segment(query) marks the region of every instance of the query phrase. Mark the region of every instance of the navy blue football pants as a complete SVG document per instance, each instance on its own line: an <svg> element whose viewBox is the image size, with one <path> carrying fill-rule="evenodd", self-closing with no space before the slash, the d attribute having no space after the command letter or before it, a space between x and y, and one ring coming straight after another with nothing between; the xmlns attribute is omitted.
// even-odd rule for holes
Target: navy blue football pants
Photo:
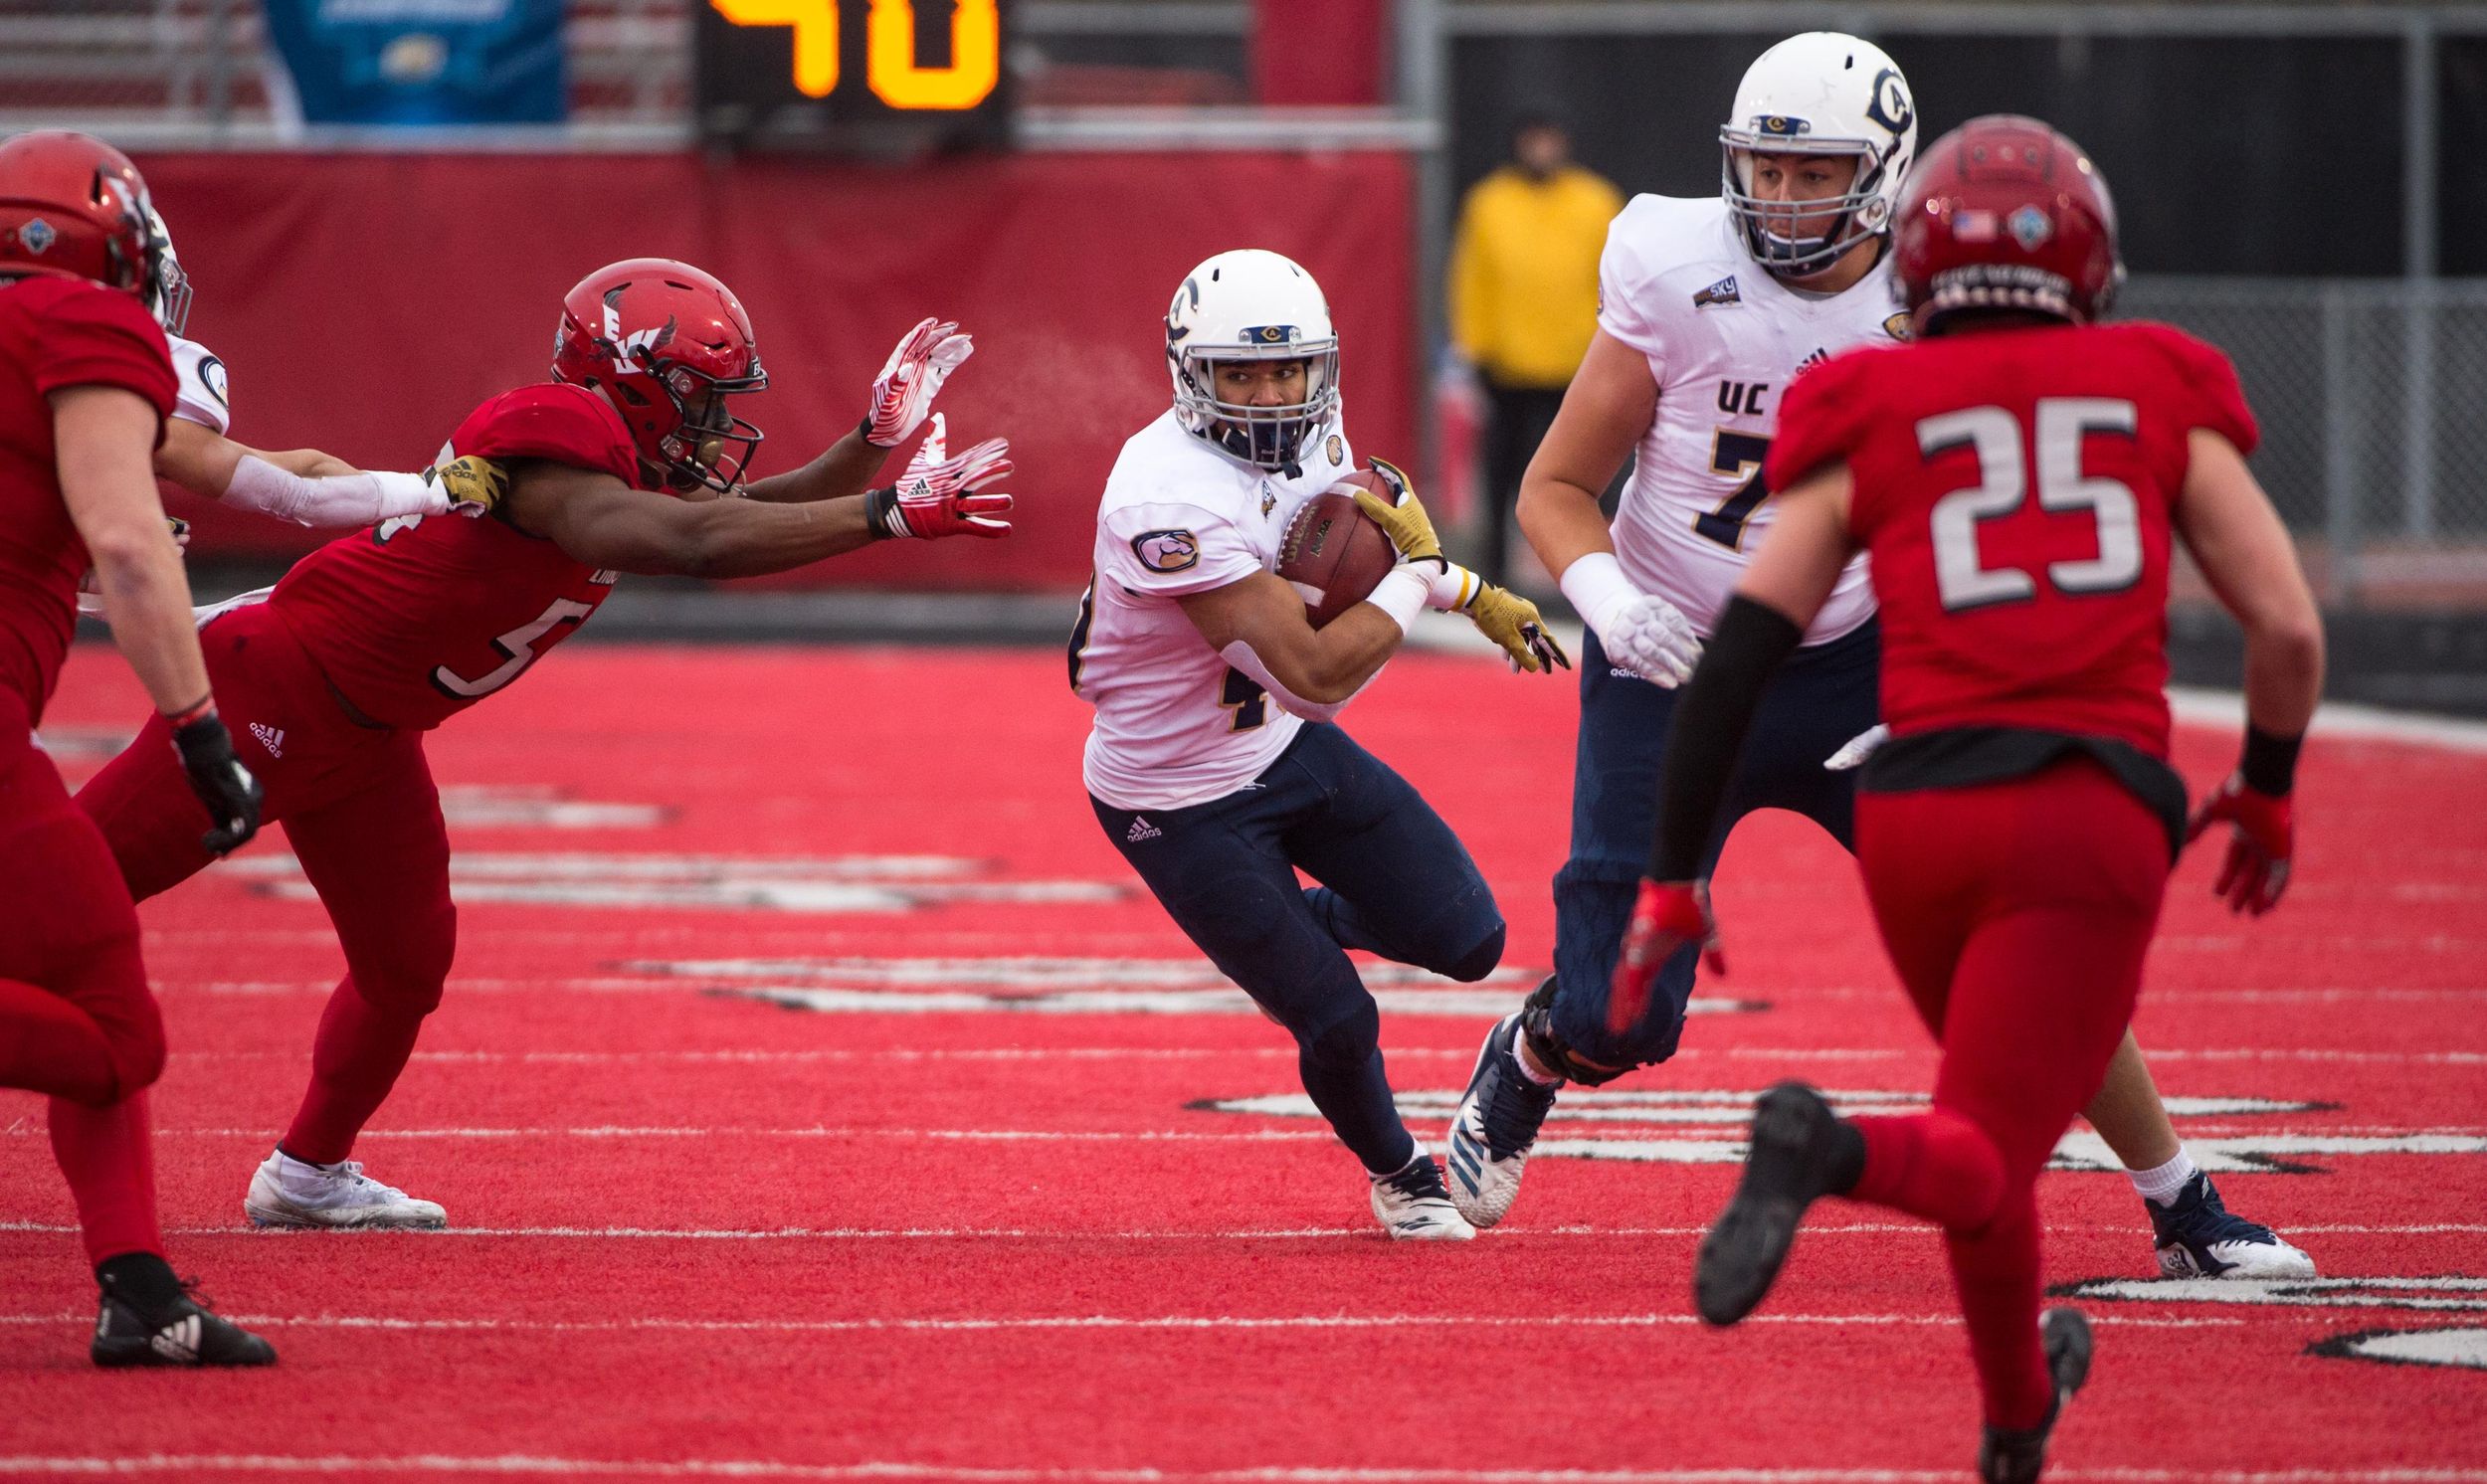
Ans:
<svg viewBox="0 0 2487 1484"><path fill-rule="evenodd" d="M1341 1138L1373 1174L1405 1168L1415 1148L1392 1103L1378 1042L1378 1009L1343 950L1359 949L1462 981L1480 980L1499 963L1506 928L1488 887L1454 834L1412 787L1333 724L1307 722L1287 749L1251 784L1219 800L1179 809L1121 810L1091 798L1100 825L1175 921L1211 961L1295 1038L1306 1089ZM1302 887L1296 868L1323 884Z"/></svg>
<svg viewBox="0 0 2487 1484"><path fill-rule="evenodd" d="M1664 966L1643 1020L1620 1036L1606 1029L1606 1007L1613 970L1652 845L1660 768L1678 692L1615 670L1593 632L1585 636L1580 666L1581 703L1569 858L1553 882L1557 920L1553 1029L1578 1058L1622 1069L1663 1061L1675 1053L1694 980L1697 949L1689 945ZM1878 626L1870 622L1846 636L1791 654L1763 693L1700 869L1709 877L1735 822L1756 809L1779 808L1806 815L1852 850L1855 771L1828 773L1820 765L1837 748L1878 721Z"/></svg>

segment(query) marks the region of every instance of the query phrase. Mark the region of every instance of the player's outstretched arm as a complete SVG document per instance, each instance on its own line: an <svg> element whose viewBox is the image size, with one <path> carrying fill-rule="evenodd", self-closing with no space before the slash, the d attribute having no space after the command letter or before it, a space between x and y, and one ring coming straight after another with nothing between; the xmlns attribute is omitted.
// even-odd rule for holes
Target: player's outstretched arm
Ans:
<svg viewBox="0 0 2487 1484"><path fill-rule="evenodd" d="M1177 600L1212 649L1238 668L1254 677L1293 714L1326 720L1358 692L1396 651L1416 614L1426 606L1431 571L1402 566L1385 577L1372 596L1316 631L1306 620L1303 598L1288 584L1267 571Z"/></svg>
<svg viewBox="0 0 2487 1484"><path fill-rule="evenodd" d="M598 567L639 574L730 578L785 571L860 548L877 539L870 521L871 494L819 502L772 504L740 499L688 501L633 487L611 474L540 461L513 462L503 513L519 529L551 540L573 559Z"/></svg>
<svg viewBox="0 0 2487 1484"><path fill-rule="evenodd" d="M500 483L496 467L472 458L420 473L361 470L317 449L272 453L251 449L197 423L177 416L166 421L164 442L155 454L155 473L197 495L319 529L354 529L402 516L450 513L481 514L498 500Z"/></svg>
<svg viewBox="0 0 2487 1484"><path fill-rule="evenodd" d="M64 502L91 556L118 648L157 707L173 724L175 742L194 790L210 810L215 827L205 837L210 850L228 851L247 841L257 831L261 795L257 783L235 758L230 738L216 713L191 612L190 589L155 488L150 451L157 434L157 413L137 394L112 386L79 386L52 393L57 467Z"/></svg>
<svg viewBox="0 0 2487 1484"><path fill-rule="evenodd" d="M2235 910L2259 915L2276 903L2288 879L2293 846L2292 796L2296 756L2320 696L2326 654L2320 615L2285 527L2234 446L2217 433L2199 428L2191 434L2189 470L2173 520L2216 597L2245 631L2246 739L2238 768L2196 816L2189 839L2218 822L2232 826L2230 849L2213 888Z"/></svg>

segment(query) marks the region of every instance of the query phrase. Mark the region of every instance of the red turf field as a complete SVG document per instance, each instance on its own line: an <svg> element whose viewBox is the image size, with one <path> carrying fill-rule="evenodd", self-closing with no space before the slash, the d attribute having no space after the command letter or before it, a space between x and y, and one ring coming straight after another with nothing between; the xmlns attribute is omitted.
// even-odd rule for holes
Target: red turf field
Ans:
<svg viewBox="0 0 2487 1484"><path fill-rule="evenodd" d="M1790 1073L1874 1101L1925 1087L1932 1057L1881 963L1849 865L1805 824L1765 817L1737 837L1717 895L1734 971L1674 1063L1565 1106L1513 1220L1466 1247L1392 1247L1371 1224L1356 1167L1296 1105L1290 1048L1202 967L1100 836L1077 785L1085 713L1064 690L1057 653L571 649L435 739L435 770L456 794L464 951L422 1053L359 1151L376 1174L446 1203L460 1231L431 1235L270 1235L241 1225L241 1191L292 1106L339 954L274 838L145 910L176 1056L155 1101L174 1261L283 1348L273 1374L99 1376L83 1357L92 1293L32 1098L0 1107L0 1473L661 1478L1774 1484L1966 1479L1975 1426L1968 1369L1931 1234L1831 1204L1756 1323L1722 1335L1689 1316L1692 1244L1730 1186L1742 1096ZM2138 1205L2117 1175L2050 1177L2050 1281L2092 1285L2100 1363L2060 1435L2054 1479L2487 1481L2487 752L2330 739L2310 751L2299 878L2278 917L2244 927L2213 911L2204 858L2179 871L2139 1029L2232 1205L2294 1231L2328 1276L2286 1292L2155 1284ZM1474 989L1401 977L1383 1014L1394 1078L1435 1147L1481 1030L1546 962L1567 803L1571 690L1475 659L1410 655L1346 719L1433 798L1484 864L1513 926L1507 972ZM142 705L117 662L93 651L75 661L51 730L75 777ZM2318 1351L2375 1331L2438 1332L2378 1345L2443 1364L2392 1364ZM2231 755L2229 730L2186 732L2180 757L2199 786Z"/></svg>

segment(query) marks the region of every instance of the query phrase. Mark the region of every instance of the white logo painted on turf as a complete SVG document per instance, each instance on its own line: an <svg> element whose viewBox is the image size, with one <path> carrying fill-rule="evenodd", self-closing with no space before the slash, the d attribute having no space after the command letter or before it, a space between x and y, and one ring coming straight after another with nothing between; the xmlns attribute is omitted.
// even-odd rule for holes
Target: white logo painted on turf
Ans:
<svg viewBox="0 0 2487 1484"><path fill-rule="evenodd" d="M646 855L459 852L451 857L451 886L455 901L632 909L692 908L815 914L911 911L924 906L961 902L1071 904L1116 902L1128 897L1129 887L1104 881L1005 879L995 862L946 856L754 857L655 854ZM263 878L263 893L304 901L316 895L289 854L228 862L237 871Z"/></svg>
<svg viewBox="0 0 2487 1484"><path fill-rule="evenodd" d="M942 1013L1235 1015L1259 1014L1255 1004L1204 959L1029 958L848 958L840 959L745 959L632 962L617 966L629 972L725 982L710 992L757 999L785 1007L828 1013ZM1539 969L1505 966L1473 984L1457 983L1409 966L1367 962L1358 971L1386 1014L1491 1020L1512 1012L1544 973ZM1767 1009L1762 1003L1696 997L1691 1014L1717 1014Z"/></svg>
<svg viewBox="0 0 2487 1484"><path fill-rule="evenodd" d="M1620 1090L1575 1088L1549 1114L1549 1123L1574 1125L1572 1138L1540 1138L1531 1157L1675 1164L1740 1164L1748 1151L1744 1136L1757 1090ZM2319 1167L2286 1157L2320 1155L2487 1153L2487 1138L2429 1133L2337 1135L2287 1129L2269 1134L2229 1134L2187 1137L2186 1148L2202 1168L2213 1173L2314 1173ZM2305 1117L2337 1112L2337 1105L2240 1097L2172 1097L2166 1100L2171 1114L2183 1118ZM1316 1119L1318 1112L1302 1093L1202 1100L1191 1106L1202 1110L1269 1117ZM2075 1171L2121 1171L2122 1165L2097 1135L2074 1131L2059 1142L2049 1168ZM1924 1093L1893 1091L1824 1090L1834 1107L1846 1113L1909 1112L1926 1106ZM1462 1096L1456 1091L1401 1091L1396 1095L1399 1108L1410 1117L1448 1117ZM1649 1125L1686 1126L1683 1135L1661 1135ZM1597 1125L1616 1129L1599 1135Z"/></svg>

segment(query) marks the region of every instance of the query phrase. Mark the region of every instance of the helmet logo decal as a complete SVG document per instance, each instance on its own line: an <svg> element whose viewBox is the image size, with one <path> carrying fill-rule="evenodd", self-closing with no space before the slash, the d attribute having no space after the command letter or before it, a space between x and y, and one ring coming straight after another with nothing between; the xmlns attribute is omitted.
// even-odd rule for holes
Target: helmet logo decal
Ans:
<svg viewBox="0 0 2487 1484"><path fill-rule="evenodd" d="M2006 221L2006 228L2023 250L2033 252L2049 240L2053 233L2052 223L2045 212L2034 204L2025 204L2014 210Z"/></svg>
<svg viewBox="0 0 2487 1484"><path fill-rule="evenodd" d="M1879 72L1873 87L1871 99L1866 109L1867 116L1890 131L1896 139L1914 123L1914 111L1903 78L1897 69L1886 67Z"/></svg>
<svg viewBox="0 0 2487 1484"><path fill-rule="evenodd" d="M1290 344L1302 337L1297 325L1265 325L1246 327L1243 332L1244 340L1256 344Z"/></svg>
<svg viewBox="0 0 2487 1484"><path fill-rule="evenodd" d="M1188 529L1149 530L1131 539L1131 548L1144 566L1158 573L1177 573L1193 567L1200 557L1197 539Z"/></svg>
<svg viewBox="0 0 2487 1484"><path fill-rule="evenodd" d="M38 256L45 254L57 239L57 231L44 219L38 217L30 220L18 232L19 239L29 252Z"/></svg>
<svg viewBox="0 0 2487 1484"><path fill-rule="evenodd" d="M1811 120L1783 115L1767 115L1755 119L1755 132L1768 135L1783 136L1794 136L1812 132Z"/></svg>

